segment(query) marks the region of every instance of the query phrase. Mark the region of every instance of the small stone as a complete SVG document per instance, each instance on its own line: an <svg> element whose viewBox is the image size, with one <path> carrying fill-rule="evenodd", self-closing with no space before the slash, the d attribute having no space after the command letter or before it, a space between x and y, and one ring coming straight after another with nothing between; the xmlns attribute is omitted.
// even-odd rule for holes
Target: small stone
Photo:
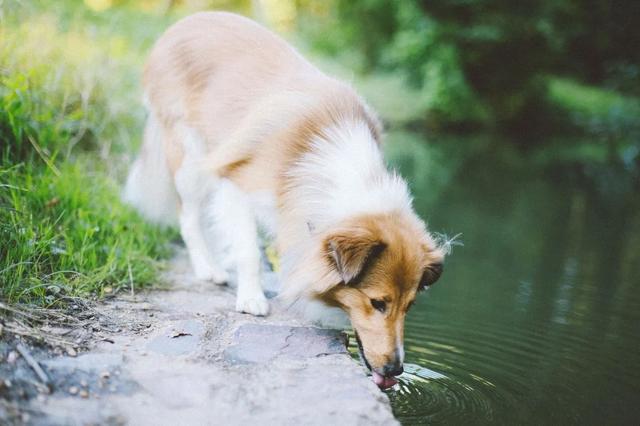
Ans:
<svg viewBox="0 0 640 426"><path fill-rule="evenodd" d="M16 351L10 351L8 355L7 356L7 363L12 364L14 364L16 361L19 355L18 354Z"/></svg>
<svg viewBox="0 0 640 426"><path fill-rule="evenodd" d="M192 336L192 334L188 332L184 331L172 330L172 332L166 337L172 338L176 338L186 336Z"/></svg>
<svg viewBox="0 0 640 426"><path fill-rule="evenodd" d="M112 293L113 289L112 287L108 286L107 286L103 288L104 293L108 293L106 294Z"/></svg>
<svg viewBox="0 0 640 426"><path fill-rule="evenodd" d="M12 386L12 382L8 379L5 379L3 382L3 383L6 388L10 388Z"/></svg>
<svg viewBox="0 0 640 426"><path fill-rule="evenodd" d="M74 395L78 394L79 390L77 386L70 386L68 390L69 394Z"/></svg>
<svg viewBox="0 0 640 426"><path fill-rule="evenodd" d="M85 387L85 389L88 385L87 381L85 380L81 380L80 382L80 386L83 387Z"/></svg>
<svg viewBox="0 0 640 426"><path fill-rule="evenodd" d="M73 357L77 356L77 351L72 347L68 347L66 351L69 356Z"/></svg>
<svg viewBox="0 0 640 426"><path fill-rule="evenodd" d="M146 302L139 304L139 308L142 310L149 310L153 309L153 305L150 303Z"/></svg>
<svg viewBox="0 0 640 426"><path fill-rule="evenodd" d="M86 390L84 389L80 391L79 394L80 397L86 399L89 397L89 392Z"/></svg>
<svg viewBox="0 0 640 426"><path fill-rule="evenodd" d="M38 393L38 397L42 396L45 394L49 394L51 393L51 389L50 388L39 383L37 385L36 383L36 388L39 394Z"/></svg>

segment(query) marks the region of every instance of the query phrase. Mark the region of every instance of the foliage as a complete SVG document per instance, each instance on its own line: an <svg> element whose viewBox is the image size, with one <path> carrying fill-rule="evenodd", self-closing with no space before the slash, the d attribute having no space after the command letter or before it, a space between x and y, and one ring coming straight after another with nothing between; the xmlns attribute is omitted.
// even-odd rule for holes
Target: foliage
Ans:
<svg viewBox="0 0 640 426"><path fill-rule="evenodd" d="M318 41L316 46L327 51L339 51L349 46L362 53L362 64L365 69L375 68L404 70L412 83L428 94L424 99L430 112L443 122L481 122L517 132L534 131L554 113L546 98L546 75L561 75L593 85L624 89L640 96L640 65L640 2L612 2L604 0L570 0L531 2L470 0L460 1L438 0L411 0L390 2L385 0L332 0L333 7L325 6L324 25L307 26L305 22L302 28ZM299 1L302 8L309 7L312 2ZM527 120L533 114L539 119Z"/></svg>

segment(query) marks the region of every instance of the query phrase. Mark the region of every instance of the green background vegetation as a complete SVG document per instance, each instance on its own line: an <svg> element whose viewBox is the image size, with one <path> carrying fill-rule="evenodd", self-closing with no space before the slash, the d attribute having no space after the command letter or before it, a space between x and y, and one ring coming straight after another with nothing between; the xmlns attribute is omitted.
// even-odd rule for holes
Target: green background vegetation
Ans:
<svg viewBox="0 0 640 426"><path fill-rule="evenodd" d="M0 1L0 298L15 302L55 303L60 295L97 294L156 281L159 260L169 255L168 242L176 236L175 230L161 230L147 224L118 200L119 188L139 141L144 120L139 81L142 65L152 43L166 27L183 15L202 9L236 10L266 23L292 41L325 70L353 82L380 113L389 131L389 153L392 159L412 149L424 162L408 176L414 182L430 181L436 189L471 155L500 149L515 164L567 165L601 193L625 198L637 194L640 151L640 3L631 1L567 0L533 2L462 0L447 1L313 0L177 1L166 0ZM428 149L429 137L445 139L454 134L456 143Z"/></svg>
<svg viewBox="0 0 640 426"><path fill-rule="evenodd" d="M53 306L66 296L112 293L123 287L129 291L157 280L159 260L169 255L168 241L175 235L175 231L158 229L149 225L119 201L119 183L126 172L129 157L140 136L144 114L138 103L138 79L145 51L168 21L161 17L144 26L137 25L144 15L134 10L119 9L107 14L95 13L80 2L1 2L0 56L0 298L13 302L31 302Z"/></svg>

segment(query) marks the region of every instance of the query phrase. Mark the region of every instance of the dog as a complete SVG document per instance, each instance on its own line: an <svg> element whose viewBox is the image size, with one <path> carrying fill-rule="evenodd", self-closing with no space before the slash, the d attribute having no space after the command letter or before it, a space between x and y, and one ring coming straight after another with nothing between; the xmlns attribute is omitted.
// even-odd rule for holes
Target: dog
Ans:
<svg viewBox="0 0 640 426"><path fill-rule="evenodd" d="M215 244L226 247L236 271L237 293L235 310L259 316L269 313L269 303L261 289L259 229L272 237L281 261L281 291L278 297L316 319L328 318L337 311L349 319L355 333L362 359L380 388L392 386L403 369L404 318L419 291L433 285L442 273L445 250L412 210L412 200L405 181L386 167L381 150L382 126L373 111L348 85L321 72L279 36L247 18L224 12L201 12L183 19L168 29L153 46L143 76L148 117L141 152L131 167L123 198L156 223L178 223L196 278L222 284L230 279L207 240L208 232L215 236Z"/></svg>

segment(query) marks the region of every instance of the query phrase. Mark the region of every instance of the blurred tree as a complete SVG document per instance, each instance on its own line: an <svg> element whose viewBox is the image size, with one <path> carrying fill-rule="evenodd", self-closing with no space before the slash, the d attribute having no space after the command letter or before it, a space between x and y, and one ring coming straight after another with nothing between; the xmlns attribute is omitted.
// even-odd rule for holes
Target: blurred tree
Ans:
<svg viewBox="0 0 640 426"><path fill-rule="evenodd" d="M499 127L516 130L532 130L541 126L534 118L544 119L542 112L550 109L544 105L545 86L542 77L553 73L576 78L590 84L611 86L640 95L640 0L405 0L392 2L384 0L334 0L336 13L330 34L325 30L320 38L323 46L357 45L363 52L365 67L384 67L405 70L414 84L438 93L433 99L432 109L451 121L469 120L479 109L470 107L478 96L488 108ZM298 0L303 7L312 1Z"/></svg>

